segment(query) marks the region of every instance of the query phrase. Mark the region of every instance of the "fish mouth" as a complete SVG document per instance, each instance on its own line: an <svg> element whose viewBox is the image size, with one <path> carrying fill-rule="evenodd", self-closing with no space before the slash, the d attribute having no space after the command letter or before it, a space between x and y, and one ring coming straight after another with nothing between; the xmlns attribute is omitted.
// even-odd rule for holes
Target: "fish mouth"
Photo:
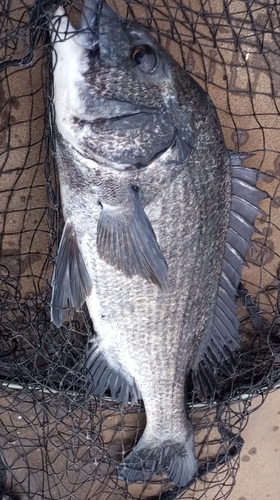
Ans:
<svg viewBox="0 0 280 500"><path fill-rule="evenodd" d="M82 14L81 23L81 27L84 28L89 27L93 28L98 26L100 20L101 12L103 5L103 0L85 0L84 3Z"/></svg>
<svg viewBox="0 0 280 500"><path fill-rule="evenodd" d="M86 35L86 46L92 50L98 50L99 38L98 28L100 23L101 13L104 6L103 0L85 0L84 2L82 14L81 19L81 29ZM109 9L110 13L114 14L114 16L117 20L117 15ZM106 5L105 8L108 9Z"/></svg>

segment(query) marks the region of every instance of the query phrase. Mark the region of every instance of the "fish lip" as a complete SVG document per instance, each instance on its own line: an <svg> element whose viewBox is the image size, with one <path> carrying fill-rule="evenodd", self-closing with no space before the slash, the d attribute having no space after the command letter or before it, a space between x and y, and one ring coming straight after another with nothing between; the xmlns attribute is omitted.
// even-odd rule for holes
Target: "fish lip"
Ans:
<svg viewBox="0 0 280 500"><path fill-rule="evenodd" d="M100 21L101 13L103 5L103 0L85 0L84 3L81 20L81 27L84 28L94 28L98 27Z"/></svg>
<svg viewBox="0 0 280 500"><path fill-rule="evenodd" d="M110 11L110 16L114 16L117 20L119 17L113 10L109 8L104 0L84 0L84 3L82 12L80 25L81 31L88 39L84 39L84 44L85 48L89 48L92 50L93 47L98 48L100 35L99 30L101 22L101 18L103 14L103 9Z"/></svg>
<svg viewBox="0 0 280 500"><path fill-rule="evenodd" d="M98 53L99 47L99 27L101 15L103 4L103 0L84 0L84 3L81 15L80 23L80 27L75 30L75 42L80 45L85 49L94 50Z"/></svg>

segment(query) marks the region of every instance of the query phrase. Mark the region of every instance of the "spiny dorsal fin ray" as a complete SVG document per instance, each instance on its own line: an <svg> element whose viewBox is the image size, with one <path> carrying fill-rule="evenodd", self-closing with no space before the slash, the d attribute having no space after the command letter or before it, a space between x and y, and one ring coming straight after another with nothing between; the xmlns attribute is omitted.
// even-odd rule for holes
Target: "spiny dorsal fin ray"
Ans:
<svg viewBox="0 0 280 500"><path fill-rule="evenodd" d="M58 327L62 325L69 311L71 316L74 311L79 311L82 305L91 292L92 288L92 282L87 270L79 247L75 230L70 222L66 222L61 239L58 251L57 259L52 280L51 318L54 324Z"/></svg>
<svg viewBox="0 0 280 500"><path fill-rule="evenodd" d="M254 232L260 233L259 232L259 230L255 228L253 224L252 224L240 214L237 213L233 210L231 210L229 226L236 232L239 232L240 236L244 239L250 244L251 238Z"/></svg>
<svg viewBox="0 0 280 500"><path fill-rule="evenodd" d="M232 170L232 196L231 211L224 257L217 298L212 317L206 328L205 334L193 366L193 382L201 400L213 394L217 389L215 374L220 367L229 375L233 375L235 360L234 353L239 347L239 336L238 331L239 323L236 317L236 305L237 291L241 277L242 268L246 263L246 257L254 230L254 222L257 214L263 212L258 206L261 201L267 197L267 193L256 187L257 180L266 178L264 174L260 174L257 170L244 167L241 161L248 156L236 153L230 153Z"/></svg>

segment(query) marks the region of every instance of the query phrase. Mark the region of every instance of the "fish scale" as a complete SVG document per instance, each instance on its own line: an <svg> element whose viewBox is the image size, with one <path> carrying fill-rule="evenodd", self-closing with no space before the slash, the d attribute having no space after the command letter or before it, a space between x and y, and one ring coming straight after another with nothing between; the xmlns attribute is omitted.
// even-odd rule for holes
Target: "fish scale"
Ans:
<svg viewBox="0 0 280 500"><path fill-rule="evenodd" d="M85 0L80 31L72 27L63 8L58 9L50 25L54 50L54 103L56 116L54 133L65 224L59 247L52 283L51 319L58 327L86 302L95 329L86 363L90 391L98 397L109 391L113 400L122 404L144 402L147 424L139 441L118 466L119 478L129 482L148 479L156 474L166 473L177 486L186 486L195 476L197 469L192 428L186 412L185 377L191 372L195 389L202 400L217 392L216 374L220 368L231 376L234 370L234 354L239 345L236 296L242 268L254 229L253 223L258 212L258 205L267 194L257 189L258 172L243 166L243 155L227 152L215 108L206 93L171 57L146 30L129 21L122 21L103 1Z"/></svg>
<svg viewBox="0 0 280 500"><path fill-rule="evenodd" d="M198 247L201 235L198 227L201 217L193 221L192 204L188 204L188 208L178 219L176 226L172 223L175 211L182 212L182 207L191 191L190 181L183 183L179 175L174 182L165 189L164 197L156 199L155 203L145 207L148 212L159 243L169 264L170 288L168 295L149 283L139 281L137 276L129 282L121 272L116 272L99 257L95 246L83 244L82 236L84 232L90 235L90 241L95 242L99 214L87 221L88 228L84 228L84 219L81 213L81 220L76 219L75 224L83 230L76 233L81 242L81 249L86 266L90 274L95 292L86 302L98 336L100 334L100 349L107 359L112 357L125 367L135 379L144 400L147 413L150 417L148 421L147 432L152 436L153 442L165 440L178 441L187 438L184 407L184 395L185 373L193 356L191 341L193 325L184 324L184 319L187 315L189 323L193 312L185 307L199 301L200 310L203 314L204 305L197 286L200 280L196 267L203 266L203 262L197 262ZM191 296L178 295L177 289L184 286L186 279L192 283ZM191 257L180 264L185 248L192 246ZM63 204L67 205L75 199L75 191L69 191L67 200L63 199ZM153 221L153 212L157 213L157 219ZM176 282L172 284L172 278L176 273ZM146 381L153 380L152 388ZM167 200L173 200L171 209ZM118 299L112 304L112 296ZM190 212L186 223L186 212ZM178 243L178 235L185 235L180 239ZM92 201L97 207L97 199ZM172 331L172 344L169 343ZM196 325L198 320L194 313ZM156 364L158 371L153 370ZM204 329L202 324L198 330ZM158 205L155 211L154 204Z"/></svg>

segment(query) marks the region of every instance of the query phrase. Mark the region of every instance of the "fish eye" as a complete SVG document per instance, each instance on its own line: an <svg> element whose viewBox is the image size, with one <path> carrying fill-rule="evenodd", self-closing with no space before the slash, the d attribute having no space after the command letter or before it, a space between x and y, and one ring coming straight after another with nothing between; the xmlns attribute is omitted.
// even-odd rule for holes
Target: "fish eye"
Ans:
<svg viewBox="0 0 280 500"><path fill-rule="evenodd" d="M139 68L139 69L145 73L151 73L155 70L157 62L157 59L155 54L151 47L147 45L142 45L134 47L131 53L131 58L136 64Z"/></svg>

